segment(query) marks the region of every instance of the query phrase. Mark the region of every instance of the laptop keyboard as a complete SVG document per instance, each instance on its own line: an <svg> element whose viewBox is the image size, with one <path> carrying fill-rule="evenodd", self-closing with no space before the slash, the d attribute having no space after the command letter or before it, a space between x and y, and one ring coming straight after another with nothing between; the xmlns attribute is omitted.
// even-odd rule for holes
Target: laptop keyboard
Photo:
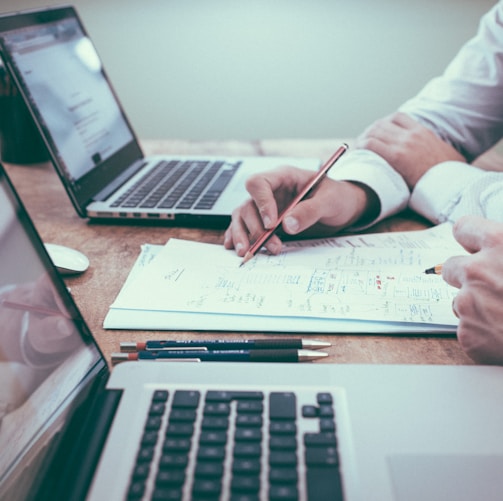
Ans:
<svg viewBox="0 0 503 501"><path fill-rule="evenodd" d="M241 162L232 164L222 161L180 160L162 161L112 203L111 207L128 208L140 208L187 209L206 210L211 209L240 166Z"/></svg>
<svg viewBox="0 0 503 501"><path fill-rule="evenodd" d="M233 391L208 391L204 394L198 391L180 390L173 392L158 389L153 395L128 492L128 500L150 499L155 500L221 500L240 501L263 500L343 500L338 458L333 398L331 393L309 393L308 403L303 392L301 406L297 394L290 392Z"/></svg>

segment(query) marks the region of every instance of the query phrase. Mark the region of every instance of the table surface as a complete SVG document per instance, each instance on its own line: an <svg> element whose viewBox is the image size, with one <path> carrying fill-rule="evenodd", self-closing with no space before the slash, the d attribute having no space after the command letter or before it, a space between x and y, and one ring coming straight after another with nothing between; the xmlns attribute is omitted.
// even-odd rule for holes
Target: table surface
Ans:
<svg viewBox="0 0 503 501"><path fill-rule="evenodd" d="M120 341L144 341L148 339L247 338L256 338L285 335L261 333L104 330L102 325L108 310L122 286L144 243L163 244L171 237L221 244L223 240L223 230L130 224L112 224L92 223L78 217L52 166L46 163L27 166L6 165L8 172L44 241L69 246L82 251L90 259L90 267L85 273L77 277L65 279L80 310L109 362L111 353L119 351ZM397 363L430 364L472 364L471 360L464 354L454 336L417 336L336 334L332 335L308 335L314 338L329 341L333 345L328 349L329 357L317 363ZM195 142L178 140L147 140L141 142L146 155L158 153L233 155L270 155L326 158L341 144L340 140L285 140ZM372 231L399 231L426 228L426 223L413 213L405 213L378 224ZM489 154L479 160L479 164L503 169L503 163L498 156ZM303 337L297 333L292 337Z"/></svg>

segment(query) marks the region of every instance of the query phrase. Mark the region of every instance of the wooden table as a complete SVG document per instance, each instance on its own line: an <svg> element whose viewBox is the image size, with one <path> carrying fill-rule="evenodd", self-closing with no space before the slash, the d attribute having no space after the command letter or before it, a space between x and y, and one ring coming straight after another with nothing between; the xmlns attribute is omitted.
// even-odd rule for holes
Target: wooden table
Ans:
<svg viewBox="0 0 503 501"><path fill-rule="evenodd" d="M102 324L109 307L117 295L138 255L142 243L163 244L170 238L194 239L211 243L223 243L223 231L177 227L91 223L77 216L52 166L47 163L28 166L8 165L7 170L45 242L50 242L69 246L84 252L90 260L90 267L82 276L66 279L75 300L105 355L118 351L120 341L172 338L180 339L233 337L251 337L249 333L130 331L103 330ZM322 362L358 363L471 364L471 360L464 354L454 336L338 335L314 335L315 338L331 341L332 346L328 351L330 356ZM341 144L341 140L269 140L250 142L231 141L223 142L195 142L171 140L155 141L143 141L145 154L160 153L189 154L313 156L325 159ZM372 231L411 230L427 227L425 222L413 214L405 213L375 226ZM254 337L271 336L264 333L253 333Z"/></svg>

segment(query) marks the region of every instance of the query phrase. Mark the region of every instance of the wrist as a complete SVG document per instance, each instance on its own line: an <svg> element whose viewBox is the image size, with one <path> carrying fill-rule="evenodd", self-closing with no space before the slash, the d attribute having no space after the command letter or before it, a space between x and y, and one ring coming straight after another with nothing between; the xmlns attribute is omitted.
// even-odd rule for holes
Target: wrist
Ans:
<svg viewBox="0 0 503 501"><path fill-rule="evenodd" d="M381 204L376 192L366 185L365 184L353 181L346 181L347 184L351 191L350 195L354 212L353 216L350 218L348 226L356 225L361 226L368 224L378 218L381 210Z"/></svg>

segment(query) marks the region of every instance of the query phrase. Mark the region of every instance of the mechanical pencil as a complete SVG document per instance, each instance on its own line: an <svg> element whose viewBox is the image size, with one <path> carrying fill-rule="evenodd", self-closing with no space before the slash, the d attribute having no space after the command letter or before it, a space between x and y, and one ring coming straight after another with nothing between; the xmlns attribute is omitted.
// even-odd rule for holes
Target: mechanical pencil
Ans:
<svg viewBox="0 0 503 501"><path fill-rule="evenodd" d="M273 339L228 339L206 340L151 340L143 342L120 342L120 348L121 352L130 352L158 350L225 350L248 349L308 349L315 350L325 348L332 345L327 342L309 339L282 338L280 339L275 338Z"/></svg>
<svg viewBox="0 0 503 501"><path fill-rule="evenodd" d="M144 351L132 353L112 353L112 362L115 363L126 361L142 361L146 360L155 361L177 361L184 360L189 361L216 362L305 362L327 357L327 353L318 351L289 349L283 350L267 349L265 350L218 350L208 351L174 350Z"/></svg>

